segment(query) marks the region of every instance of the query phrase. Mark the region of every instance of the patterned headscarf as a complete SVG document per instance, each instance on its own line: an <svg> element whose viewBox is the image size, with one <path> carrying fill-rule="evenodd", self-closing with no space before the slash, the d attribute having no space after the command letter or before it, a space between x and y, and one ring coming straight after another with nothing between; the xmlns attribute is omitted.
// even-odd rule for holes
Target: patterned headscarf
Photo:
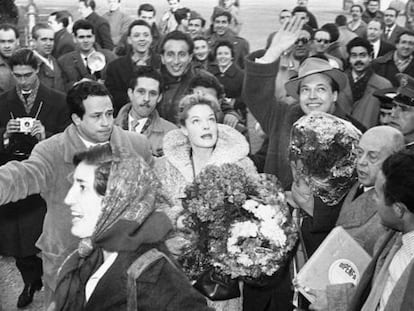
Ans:
<svg viewBox="0 0 414 311"><path fill-rule="evenodd" d="M141 244L159 242L160 238L165 236L173 228L166 214L154 212L156 208L156 198L159 187L159 181L142 158L129 158L125 159L113 160L111 166L105 195L102 201L102 212L91 238L82 239L77 250L67 258L61 268L55 294L55 310L82 310L85 303L85 287L88 280L103 262L103 249L110 252L131 251L137 250Z"/></svg>

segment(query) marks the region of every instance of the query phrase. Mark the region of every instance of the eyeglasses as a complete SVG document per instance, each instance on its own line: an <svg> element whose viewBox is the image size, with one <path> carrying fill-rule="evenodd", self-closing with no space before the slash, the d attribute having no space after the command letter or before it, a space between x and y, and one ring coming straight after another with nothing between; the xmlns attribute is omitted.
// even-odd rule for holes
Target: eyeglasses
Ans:
<svg viewBox="0 0 414 311"><path fill-rule="evenodd" d="M318 38L317 40L315 37L314 41L316 41L318 43L322 43L326 44L330 43L330 40L326 39L322 39Z"/></svg>
<svg viewBox="0 0 414 311"><path fill-rule="evenodd" d="M296 45L300 43L305 44L307 44L309 41L309 39L304 37L302 38L298 38L295 42Z"/></svg>

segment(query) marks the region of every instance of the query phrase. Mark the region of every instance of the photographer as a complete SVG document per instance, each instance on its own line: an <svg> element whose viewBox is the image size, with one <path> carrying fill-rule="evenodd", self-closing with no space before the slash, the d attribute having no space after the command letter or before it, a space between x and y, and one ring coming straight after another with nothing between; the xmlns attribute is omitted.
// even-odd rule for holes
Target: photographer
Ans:
<svg viewBox="0 0 414 311"><path fill-rule="evenodd" d="M16 86L0 96L0 164L15 160L20 161L26 159L30 154L34 146L40 141L56 133L63 131L70 122L68 111L65 104L65 95L61 93L48 88L41 83L37 75L39 70L37 58L30 49L19 49L9 59L10 67ZM43 220L46 210L46 203L38 193L16 202L7 204L0 209L0 254L15 257L17 266L22 276L25 285L16 305L20 308L32 303L34 292L42 288L42 260L36 255L39 251L35 246L36 241L42 232Z"/></svg>

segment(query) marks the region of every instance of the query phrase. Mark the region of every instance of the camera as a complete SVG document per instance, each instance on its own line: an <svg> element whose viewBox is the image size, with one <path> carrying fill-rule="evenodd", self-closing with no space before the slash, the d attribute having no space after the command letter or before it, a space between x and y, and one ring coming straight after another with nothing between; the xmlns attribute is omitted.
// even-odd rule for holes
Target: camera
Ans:
<svg viewBox="0 0 414 311"><path fill-rule="evenodd" d="M25 117L21 118L17 118L16 120L18 120L20 124L20 127L19 132L26 133L32 132L30 131L32 130L34 123L35 119L30 117Z"/></svg>

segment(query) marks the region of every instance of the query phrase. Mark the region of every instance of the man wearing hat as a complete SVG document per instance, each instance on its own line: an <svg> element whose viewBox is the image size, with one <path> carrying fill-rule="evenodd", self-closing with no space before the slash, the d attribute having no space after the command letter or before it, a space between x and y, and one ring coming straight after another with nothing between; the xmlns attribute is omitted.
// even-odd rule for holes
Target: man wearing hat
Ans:
<svg viewBox="0 0 414 311"><path fill-rule="evenodd" d="M391 114L391 121L389 125L401 131L404 136L407 148L414 149L414 78L408 75L399 75L400 81L400 87L398 90L396 95L393 100L393 106Z"/></svg>
<svg viewBox="0 0 414 311"><path fill-rule="evenodd" d="M388 125L391 121L391 116L393 105L393 100L394 98L397 94L397 88L390 88L386 89L382 89L376 90L373 94L373 96L377 97L379 99L380 103L379 124L382 125Z"/></svg>
<svg viewBox="0 0 414 311"><path fill-rule="evenodd" d="M196 38L196 37L204 35L204 33L205 29L204 29L206 22L204 18L197 12L195 11L191 11L190 13L190 17L188 23L188 33L192 39Z"/></svg>
<svg viewBox="0 0 414 311"><path fill-rule="evenodd" d="M277 64L283 52L289 49L295 42L299 38L304 21L296 17L289 22L285 23L275 36L270 47L265 51L257 51L249 55L246 61L246 71L244 93L245 102L269 138L269 145L265 163L264 172L276 175L285 189L289 188L292 182L292 177L288 155L288 149L290 134L293 123L305 114L309 114L313 111L322 111L350 121L362 130L361 125L346 113L335 103L339 92L346 84L346 76L342 71L332 68L327 60L313 57L308 58L299 66L298 77L290 80L285 85L287 94L295 98L298 102L291 105L277 101L275 95L275 81L277 74ZM290 277L287 269L272 277L268 284L260 288L246 284L244 294L244 310L293 310L292 293L290 289ZM312 232L325 234L330 231L335 224L336 219L329 212L322 217L314 220L315 227L318 223L325 223L322 227L316 228Z"/></svg>

